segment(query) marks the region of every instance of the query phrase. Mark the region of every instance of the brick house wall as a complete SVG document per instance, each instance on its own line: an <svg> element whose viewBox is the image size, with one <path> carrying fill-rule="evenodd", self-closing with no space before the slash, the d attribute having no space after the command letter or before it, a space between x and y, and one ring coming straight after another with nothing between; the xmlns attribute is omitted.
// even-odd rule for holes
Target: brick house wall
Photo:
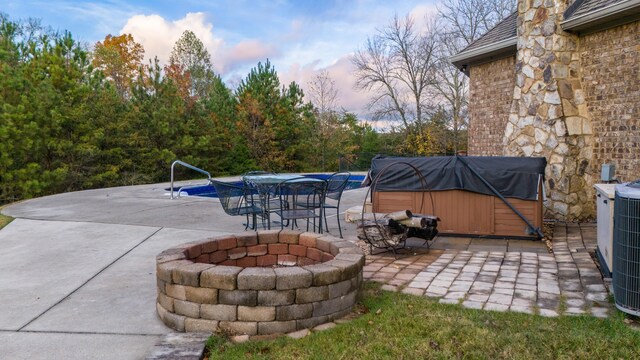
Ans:
<svg viewBox="0 0 640 360"><path fill-rule="evenodd" d="M475 156L502 156L504 152L503 137L510 110L515 82L515 55L484 64L472 66L470 70L470 81L469 88L471 101L469 103L468 154Z"/></svg>
<svg viewBox="0 0 640 360"><path fill-rule="evenodd" d="M639 21L610 29L581 36L579 40L580 70L585 99L592 118L592 124L594 139L594 152L592 162L594 173L599 174L602 163L614 163L616 167L616 177L622 181L630 181L640 178L640 23Z"/></svg>

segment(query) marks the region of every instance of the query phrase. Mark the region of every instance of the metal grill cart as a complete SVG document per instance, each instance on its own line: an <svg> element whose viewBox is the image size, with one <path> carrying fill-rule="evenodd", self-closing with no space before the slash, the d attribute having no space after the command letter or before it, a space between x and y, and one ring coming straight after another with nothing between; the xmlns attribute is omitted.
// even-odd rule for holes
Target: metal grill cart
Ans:
<svg viewBox="0 0 640 360"><path fill-rule="evenodd" d="M402 210L384 214L374 212L370 213L365 212L367 202L383 180L389 169L396 167L402 167L413 171L420 183L420 188L424 190L419 193L423 196L432 194L428 191L426 179L418 169L410 163L400 161L388 164L374 177L366 194L361 218L358 224L357 231L358 238L368 244L372 253L374 248L386 251L392 250L395 254L397 250L405 248L407 237L413 237L423 239L425 244L429 247L429 241L433 240L438 233L437 226L438 218L433 215L414 214L409 210ZM422 214L422 205L425 201L421 201L420 212ZM433 199L431 199L432 208L433 212Z"/></svg>

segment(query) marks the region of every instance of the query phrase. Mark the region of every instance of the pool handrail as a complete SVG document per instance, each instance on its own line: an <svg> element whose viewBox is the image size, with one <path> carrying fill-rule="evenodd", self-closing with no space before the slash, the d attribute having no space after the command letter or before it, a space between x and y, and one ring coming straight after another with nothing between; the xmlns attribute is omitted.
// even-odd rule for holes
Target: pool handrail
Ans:
<svg viewBox="0 0 640 360"><path fill-rule="evenodd" d="M171 167L170 182L170 195L171 199L174 199L174 169L176 164L181 165L190 169L201 173L207 175L207 179L211 182L211 174L208 172L204 170L187 163L179 160L177 160L172 163ZM180 191L178 191L178 198L180 195Z"/></svg>

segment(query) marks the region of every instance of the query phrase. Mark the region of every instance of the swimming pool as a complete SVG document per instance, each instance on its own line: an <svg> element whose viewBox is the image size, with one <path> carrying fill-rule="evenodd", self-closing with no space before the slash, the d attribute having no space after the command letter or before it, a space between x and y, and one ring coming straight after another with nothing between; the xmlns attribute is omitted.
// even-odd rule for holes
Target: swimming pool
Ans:
<svg viewBox="0 0 640 360"><path fill-rule="evenodd" d="M218 196L214 187L208 184L203 184L201 185L190 185L179 187L174 187L174 192L180 191L180 196L199 196L204 197L217 198ZM363 175L351 175L344 191L360 188L365 176ZM316 178L325 180L329 178L332 174L304 174L301 176L312 178ZM229 182L235 185L242 186L242 181ZM165 191L170 191L170 188L166 188Z"/></svg>

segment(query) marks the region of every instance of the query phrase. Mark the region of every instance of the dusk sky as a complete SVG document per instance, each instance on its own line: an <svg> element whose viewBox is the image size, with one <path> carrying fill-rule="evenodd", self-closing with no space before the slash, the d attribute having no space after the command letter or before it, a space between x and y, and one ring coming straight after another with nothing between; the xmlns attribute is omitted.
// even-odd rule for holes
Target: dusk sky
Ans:
<svg viewBox="0 0 640 360"><path fill-rule="evenodd" d="M277 70L282 83L297 82L305 89L318 71L326 69L335 81L339 91L339 105L351 111L364 115L368 94L354 90L353 68L348 57L365 44L367 37L375 34L376 30L388 24L396 13L401 16L411 14L419 25L427 14L434 14L436 0L419 1L415 0L380 1L366 0L338 1L306 0L275 0L165 1L61 1L4 0L0 12L7 13L12 20L36 18L57 30L69 30L76 39L91 46L109 34L117 35L129 33L144 46L147 59L157 56L163 64L167 61L174 43L186 29L191 30L202 40L211 55L214 68L232 88L260 61L264 62L268 58Z"/></svg>

